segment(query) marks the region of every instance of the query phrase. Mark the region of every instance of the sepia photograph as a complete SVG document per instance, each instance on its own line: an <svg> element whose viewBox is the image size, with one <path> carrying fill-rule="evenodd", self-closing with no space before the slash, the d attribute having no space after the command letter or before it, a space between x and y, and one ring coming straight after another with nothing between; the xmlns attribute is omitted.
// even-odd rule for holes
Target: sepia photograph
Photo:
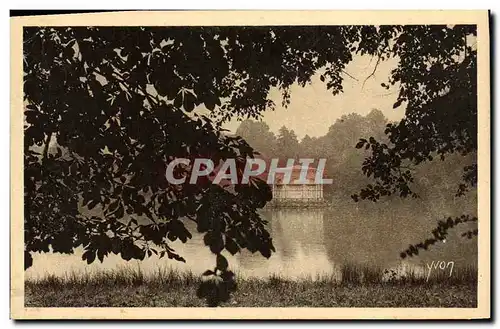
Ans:
<svg viewBox="0 0 500 329"><path fill-rule="evenodd" d="M337 11L159 12L97 13L11 17L11 317L15 319L329 319L392 318L465 319L490 317L490 136L489 12L485 11Z"/></svg>

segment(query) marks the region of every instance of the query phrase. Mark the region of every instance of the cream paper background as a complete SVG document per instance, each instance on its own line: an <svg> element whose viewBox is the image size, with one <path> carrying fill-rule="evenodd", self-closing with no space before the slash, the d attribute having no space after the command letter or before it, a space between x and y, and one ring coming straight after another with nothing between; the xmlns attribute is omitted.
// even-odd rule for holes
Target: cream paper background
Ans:
<svg viewBox="0 0 500 329"><path fill-rule="evenodd" d="M367 319L465 319L490 317L490 127L490 68L489 19L487 11L207 11L151 12L125 12L32 16L11 18L11 207L11 272L11 318L16 319ZM24 308L23 185L23 102L22 79L22 30L24 26L187 26L284 25L381 25L386 24L416 25L429 24L477 24L478 76L478 219L479 238L478 243L478 308L249 308L56 308Z"/></svg>

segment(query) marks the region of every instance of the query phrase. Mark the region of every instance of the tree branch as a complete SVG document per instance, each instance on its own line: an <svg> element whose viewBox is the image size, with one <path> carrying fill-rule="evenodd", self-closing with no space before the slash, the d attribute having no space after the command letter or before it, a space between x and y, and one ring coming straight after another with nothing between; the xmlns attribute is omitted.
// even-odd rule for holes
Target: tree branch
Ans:
<svg viewBox="0 0 500 329"><path fill-rule="evenodd" d="M350 74L344 70L341 70L341 72L342 72L352 79L356 81L360 81L358 79L354 77Z"/></svg>
<svg viewBox="0 0 500 329"><path fill-rule="evenodd" d="M48 154L48 150L50 141L52 137L53 132L49 132L47 135L47 136L44 147L42 158L42 164L44 164L47 158Z"/></svg>
<svg viewBox="0 0 500 329"><path fill-rule="evenodd" d="M374 76L375 73L377 69L381 59L382 55L383 52L380 52L378 56L377 61L373 70L371 74L365 79L363 83L362 88L363 89L365 84L367 80Z"/></svg>

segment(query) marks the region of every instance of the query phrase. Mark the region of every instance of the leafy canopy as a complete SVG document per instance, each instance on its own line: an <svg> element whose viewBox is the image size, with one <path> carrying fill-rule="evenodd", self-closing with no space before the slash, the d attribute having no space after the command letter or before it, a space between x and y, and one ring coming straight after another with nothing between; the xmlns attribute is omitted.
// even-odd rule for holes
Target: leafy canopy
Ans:
<svg viewBox="0 0 500 329"><path fill-rule="evenodd" d="M415 166L427 162L433 161L434 157L440 157L442 161L448 155L455 153L464 156L477 153L477 52L475 46L476 26L457 26L442 28L434 27L406 27L410 33L402 34L379 53L380 58L391 55L399 57L400 65L393 70L388 80L389 84L400 83L399 93L394 109L406 104L405 116L399 123L387 125L385 132L389 140L388 144L381 142L372 137L368 139L360 139L356 147L370 149L372 154L363 161L362 170L368 177L372 176L375 180L375 185L370 184L358 194L352 196L354 200L365 199L376 201L381 197L396 194L402 197L420 197L411 188ZM449 217L439 222L437 227L432 231L433 237L415 245L410 245L401 257L417 255L420 249L427 249L431 245L446 238L448 229L462 223L478 221L476 216L463 215L456 218ZM464 166L463 182L459 184L456 195L463 196L467 190L477 186L477 157L473 164ZM463 234L469 238L477 234L477 229ZM381 84L387 88L388 84Z"/></svg>
<svg viewBox="0 0 500 329"><path fill-rule="evenodd" d="M406 117L401 123L387 126L390 145L380 144L373 137L357 145L371 147L374 154L364 162L364 171L377 179L377 185L361 192L361 198L375 198L388 193L412 194L407 186L412 177L400 169L405 161L415 164L431 160L432 154L467 153L476 150L476 51L467 42L469 36L475 34L474 26L452 26L336 26L264 27L31 27L24 29L24 87L25 109L24 145L25 195L25 263L28 268L32 263L31 252L52 250L70 254L77 245L85 248L84 258L89 264L113 252L125 259L141 259L154 253L183 261L171 246L172 241L186 241L192 237L184 221L194 221L198 231L205 234L204 242L217 256L216 270L208 274L225 273L222 283L232 279L221 253L224 249L235 255L242 247L269 257L274 248L264 220L256 212L271 199L269 187L258 179L230 191L206 181L195 185L170 185L164 177L165 166L175 158L209 157L216 162L229 158L245 159L253 156L253 148L241 138L225 135L220 124L232 118L259 118L262 111L275 107L268 94L271 87L280 88L285 106L290 100L289 87L296 82L304 86L319 69L325 70L321 77L334 96L341 92L345 68L355 54L377 56L377 62L396 56L400 64L391 74L387 83L400 86L396 108L406 103ZM466 186L474 185L476 166L464 173ZM198 108L206 108L208 115L200 114Z"/></svg>

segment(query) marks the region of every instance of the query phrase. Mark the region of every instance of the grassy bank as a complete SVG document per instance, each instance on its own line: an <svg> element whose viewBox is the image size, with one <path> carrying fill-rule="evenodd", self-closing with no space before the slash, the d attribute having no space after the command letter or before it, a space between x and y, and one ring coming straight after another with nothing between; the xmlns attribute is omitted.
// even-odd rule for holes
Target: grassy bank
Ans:
<svg viewBox="0 0 500 329"><path fill-rule="evenodd" d="M351 266L342 268L342 279L331 277L305 278L298 280L289 280L272 275L269 279L242 278L237 280L238 289L232 296L231 300L221 305L227 307L289 307L293 306L314 307L477 307L477 272L472 268L458 269L454 277L442 276L434 276L428 281L423 277L408 273L405 277L387 281L379 270ZM145 275L140 269L134 270L125 270L80 274L69 274L64 277L47 276L41 279L26 281L25 303L27 307L205 307L205 301L196 297L196 291L202 279L199 275L188 272L179 272L159 269L154 275Z"/></svg>

